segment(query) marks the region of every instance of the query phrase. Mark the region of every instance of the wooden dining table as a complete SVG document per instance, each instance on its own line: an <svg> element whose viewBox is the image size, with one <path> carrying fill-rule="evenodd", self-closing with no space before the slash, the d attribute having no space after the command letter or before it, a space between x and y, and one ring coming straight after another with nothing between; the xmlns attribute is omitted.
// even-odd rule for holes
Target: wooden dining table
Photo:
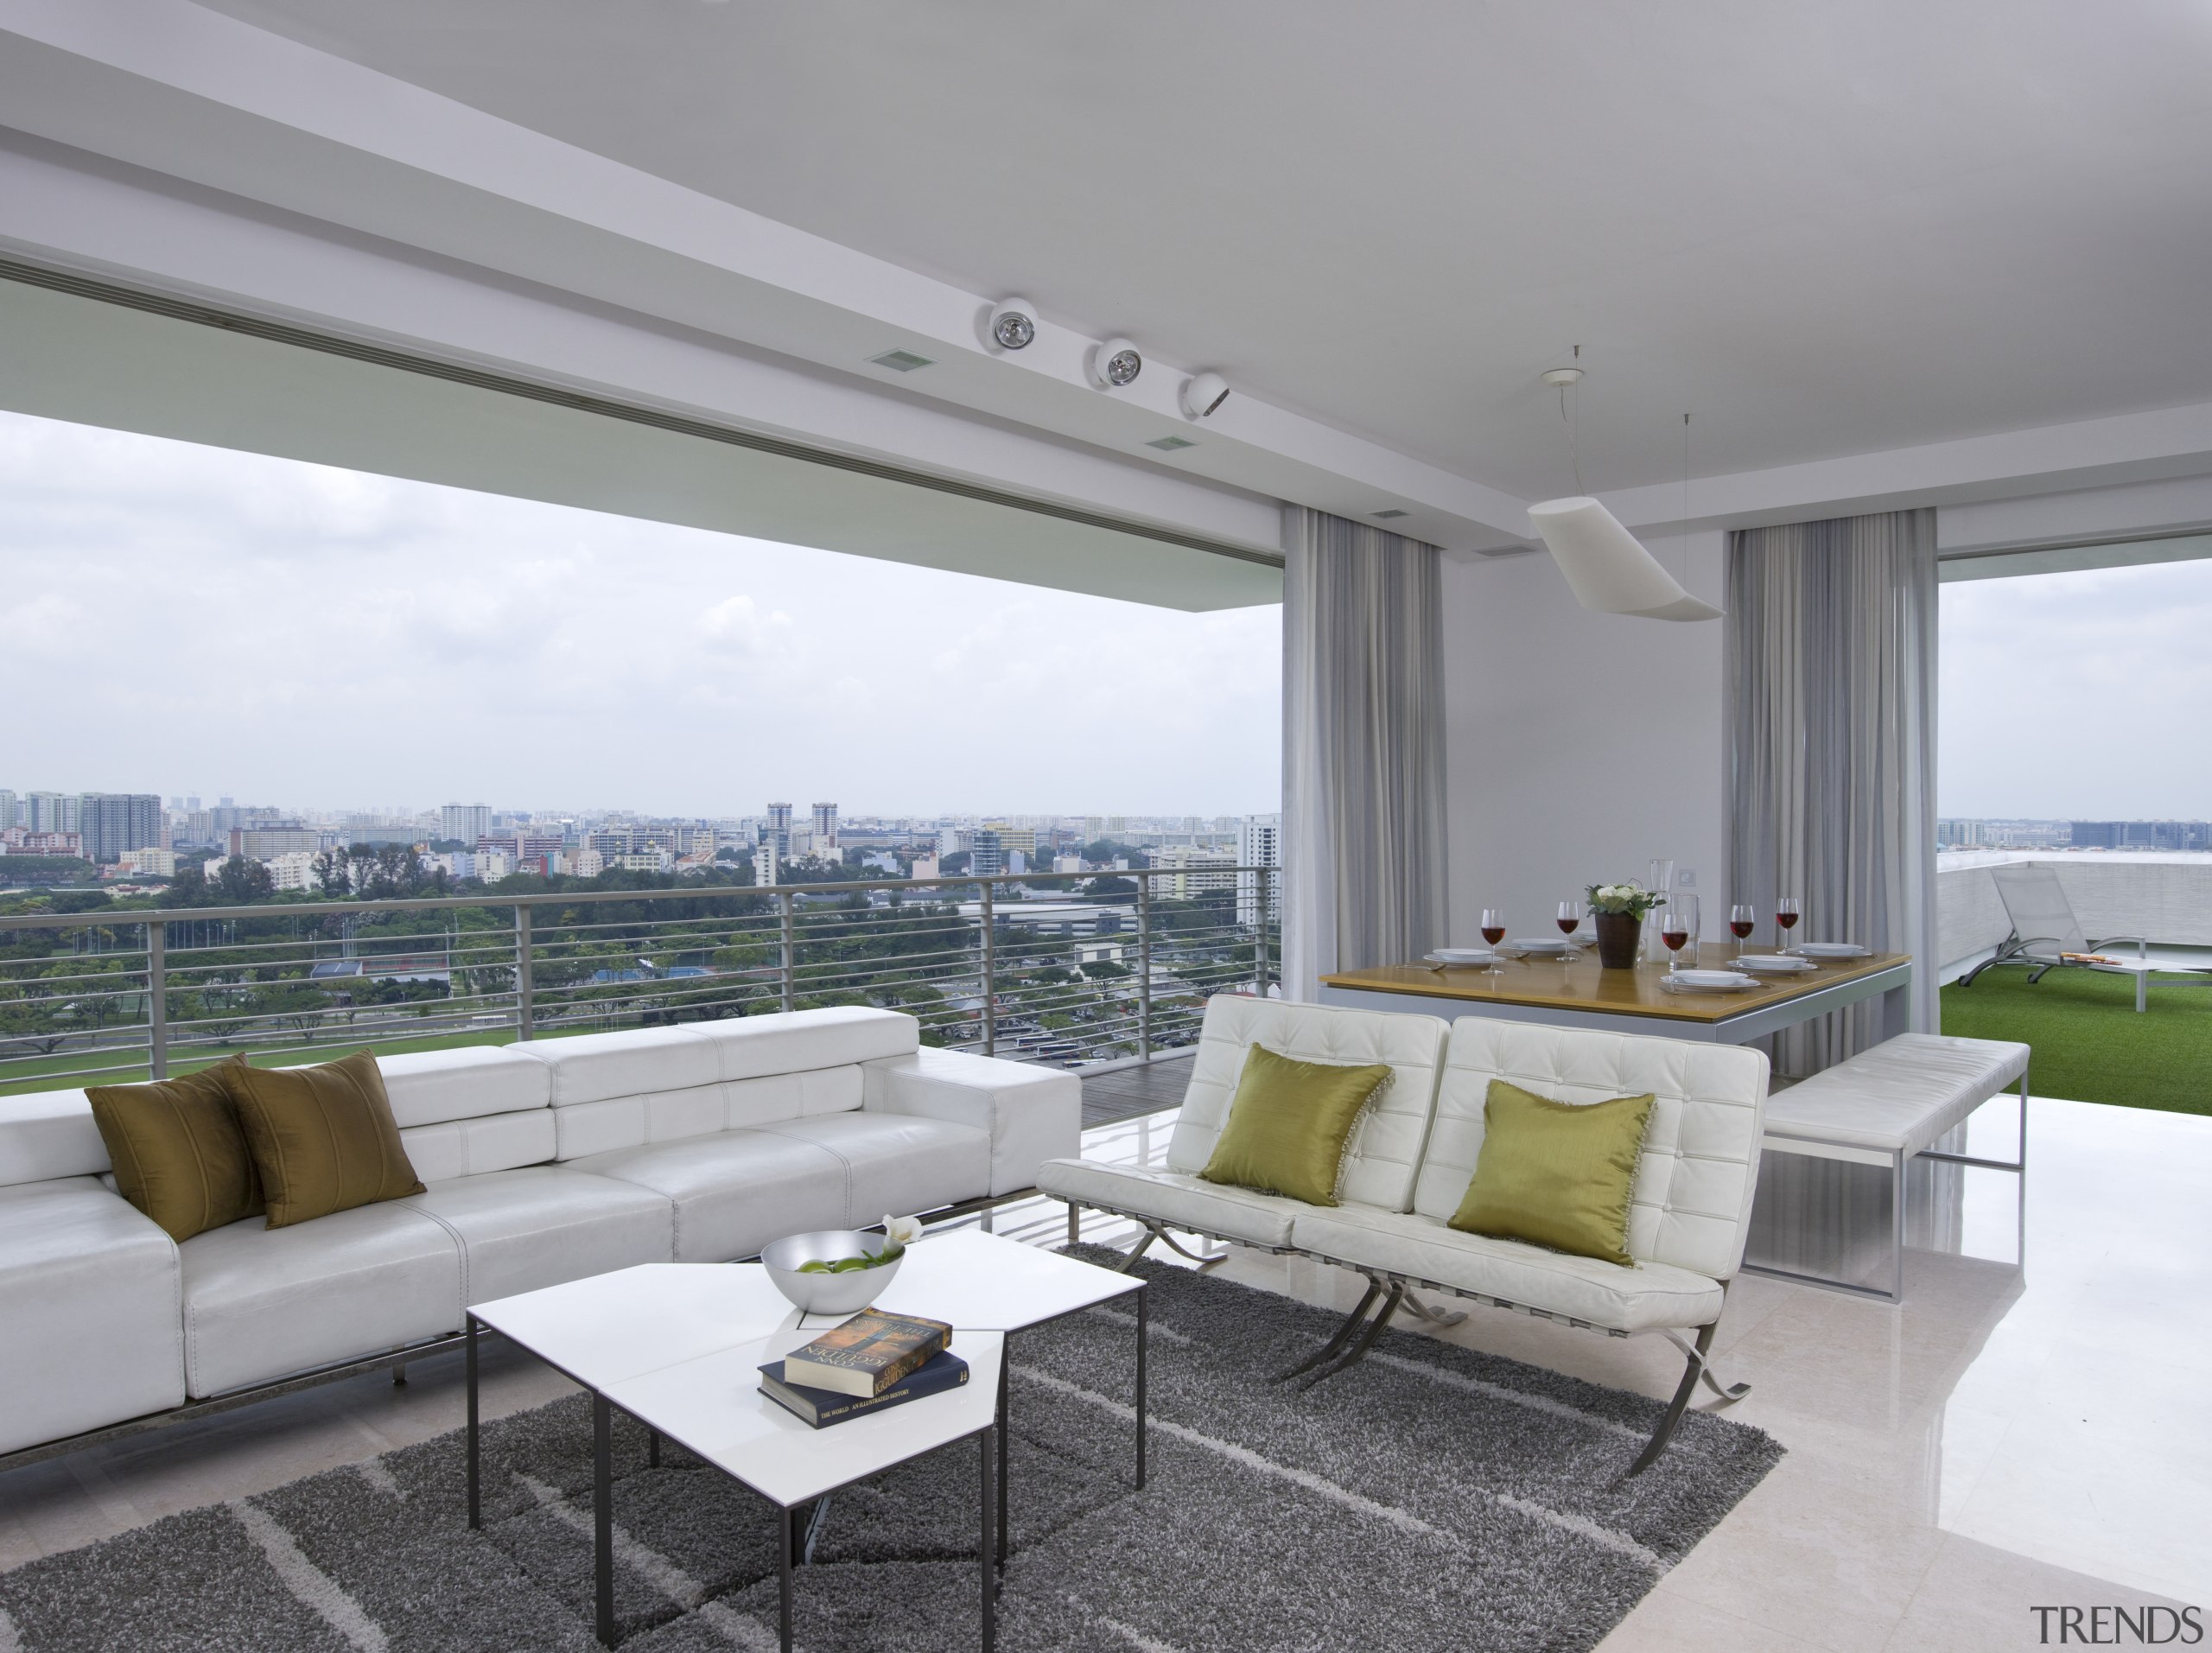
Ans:
<svg viewBox="0 0 2212 1653"><path fill-rule="evenodd" d="M1760 979L1755 986L1726 993L1674 992L1659 985L1668 969L1663 961L1641 964L1631 970L1604 970L1592 949L1572 958L1532 955L1503 962L1497 976L1478 966L1446 966L1414 963L1336 972L1321 977L1321 1002L1351 1008L1433 1014L1449 1020L1474 1015L1738 1045L1870 998L1882 1000L1882 1039L1906 1032L1910 956L1890 952L1844 960L1821 960L1809 973ZM1704 969L1728 969L1734 950L1724 944L1705 944L1696 964Z"/></svg>

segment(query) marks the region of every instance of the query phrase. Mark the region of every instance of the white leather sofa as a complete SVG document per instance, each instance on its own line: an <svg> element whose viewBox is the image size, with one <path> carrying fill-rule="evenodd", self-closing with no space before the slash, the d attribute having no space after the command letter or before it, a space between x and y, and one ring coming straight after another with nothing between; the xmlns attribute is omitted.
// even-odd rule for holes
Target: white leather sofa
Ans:
<svg viewBox="0 0 2212 1653"><path fill-rule="evenodd" d="M1185 1099L1160 1171L1076 1160L1050 1160L1038 1173L1039 1189L1071 1203L1135 1218L1147 1230L1138 1253L1171 1228L1336 1263L1366 1275L1370 1290L1338 1334L1302 1368L1316 1382L1357 1361L1401 1307L1440 1319L1414 1293L1422 1288L1503 1307L1618 1336L1657 1332L1681 1347L1688 1363L1676 1397L1634 1468L1641 1471L1663 1450L1700 1376L1726 1399L1740 1396L1713 1379L1705 1364L1729 1283L1740 1266L1757 1175L1768 1073L1766 1057L1752 1049L1478 1018L1447 1025L1435 1018L1219 996L1210 1001ZM1481 1148L1488 1084L1495 1078L1570 1103L1652 1093L1656 1102L1634 1186L1626 1246L1633 1268L1448 1228L1468 1187ZM1248 1050L1255 1042L1300 1060L1351 1065L1387 1062L1393 1078L1349 1139L1333 1208L1207 1182L1198 1177L1224 1125Z"/></svg>
<svg viewBox="0 0 2212 1653"><path fill-rule="evenodd" d="M106 1154L81 1090L0 1098L0 1455L429 1343L459 1331L467 1305L642 1262L741 1259L785 1234L987 1202L1031 1188L1041 1161L1079 1150L1080 1082L1070 1073L920 1046L916 1020L893 1012L853 1007L392 1057L378 1062L404 1146L427 1192L271 1230L259 1216L176 1243L112 1191Z"/></svg>

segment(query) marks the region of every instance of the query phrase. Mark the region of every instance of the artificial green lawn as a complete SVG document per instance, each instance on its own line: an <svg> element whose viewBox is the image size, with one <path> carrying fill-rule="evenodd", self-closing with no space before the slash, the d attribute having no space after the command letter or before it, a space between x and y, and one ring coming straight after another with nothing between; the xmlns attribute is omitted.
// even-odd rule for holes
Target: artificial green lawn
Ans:
<svg viewBox="0 0 2212 1653"><path fill-rule="evenodd" d="M2183 973L2151 977L2146 1013L2134 1012L2134 978L2079 970L2054 970L2031 987L2025 967L2007 967L1986 973L1970 988L1951 983L1941 991L1942 1030L1946 1034L2022 1041L2032 1046L2029 1086L2036 1095L2195 1114L2212 1114L2212 976Z"/></svg>

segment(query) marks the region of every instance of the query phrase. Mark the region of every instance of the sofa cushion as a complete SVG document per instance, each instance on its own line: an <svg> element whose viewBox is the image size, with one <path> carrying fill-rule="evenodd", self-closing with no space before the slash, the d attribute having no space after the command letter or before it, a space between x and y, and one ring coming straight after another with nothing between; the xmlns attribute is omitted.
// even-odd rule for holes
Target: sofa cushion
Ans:
<svg viewBox="0 0 2212 1653"><path fill-rule="evenodd" d="M623 1148L775 1123L785 1120L859 1108L862 1094L861 1070L849 1066L806 1071L577 1103L552 1110L558 1141L555 1156L564 1161Z"/></svg>
<svg viewBox="0 0 2212 1653"><path fill-rule="evenodd" d="M187 1377L191 1395L201 1397L398 1347L459 1329L461 1253L452 1233L432 1217L398 1200L360 1206L291 1226L269 1230L257 1217L200 1234L178 1246L182 1272Z"/></svg>
<svg viewBox="0 0 2212 1653"><path fill-rule="evenodd" d="M875 1224L887 1215L910 1216L983 1196L990 1182L990 1138L987 1132L961 1124L903 1114L847 1112L762 1127L763 1130L819 1147L836 1156L845 1166L844 1226L858 1228Z"/></svg>
<svg viewBox="0 0 2212 1653"><path fill-rule="evenodd" d="M73 1177L0 1188L0 1453L13 1451L176 1406L185 1399L177 1249L161 1228L92 1177Z"/></svg>
<svg viewBox="0 0 2212 1653"><path fill-rule="evenodd" d="M1166 1156L1169 1169L1194 1175L1207 1164L1227 1118L1249 1047L1256 1042L1295 1060L1342 1065L1378 1063L1390 1066L1393 1077L1363 1114L1346 1145L1338 1192L1340 1198L1402 1210L1408 1205L1430 1118L1447 1026L1435 1017L1353 1010L1218 994L1208 1000L1192 1075Z"/></svg>
<svg viewBox="0 0 2212 1653"><path fill-rule="evenodd" d="M1045 1162L1037 1172L1037 1186L1041 1192L1078 1204L1156 1218L1176 1228L1268 1249L1281 1249L1289 1245L1294 1216L1316 1208L1279 1196L1205 1182L1187 1173L1141 1168L1079 1159L1057 1159Z"/></svg>
<svg viewBox="0 0 2212 1653"><path fill-rule="evenodd" d="M364 1050L330 1064L285 1070L257 1070L242 1064L225 1075L266 1195L269 1227L282 1227L423 1190L399 1138L373 1055Z"/></svg>
<svg viewBox="0 0 2212 1653"><path fill-rule="evenodd" d="M522 1046L466 1047L379 1057L379 1067L395 1122L402 1129L550 1106L550 1070Z"/></svg>
<svg viewBox="0 0 2212 1653"><path fill-rule="evenodd" d="M685 1024L686 1028L715 1042L721 1064L718 1077L728 1081L842 1065L908 1054L919 1048L919 1024L914 1017L901 1013L861 1006L848 1006Z"/></svg>
<svg viewBox="0 0 2212 1653"><path fill-rule="evenodd" d="M1718 1318L1725 1294L1713 1279L1686 1269L1647 1261L1628 1268L1592 1258L1569 1256L1521 1243L1457 1232L1430 1217L1348 1205L1330 1211L1303 1206L1292 1228L1296 1247L1347 1264L1480 1294L1596 1326L1624 1332L1702 1326Z"/></svg>
<svg viewBox="0 0 2212 1653"><path fill-rule="evenodd" d="M175 1240L264 1211L263 1189L227 1084L226 1071L245 1066L242 1059L235 1057L188 1076L136 1084L88 1087L85 1094L111 1159L118 1192Z"/></svg>
<svg viewBox="0 0 2212 1653"><path fill-rule="evenodd" d="M714 1084L721 1078L719 1047L696 1030L696 1024L535 1040L512 1047L545 1065L550 1077L549 1099L555 1108L657 1091L685 1090Z"/></svg>
<svg viewBox="0 0 2212 1653"><path fill-rule="evenodd" d="M402 1129L399 1134L404 1150L419 1178L427 1185L462 1176L482 1174L549 1161L556 1158L556 1113L547 1107L467 1118L460 1118Z"/></svg>
<svg viewBox="0 0 2212 1653"><path fill-rule="evenodd" d="M1416 1186L1414 1209L1440 1223L1454 1214L1465 1194L1481 1150L1488 1085L1496 1078L1556 1099L1580 1103L1650 1093L1656 1099L1634 1184L1626 1250L1635 1258L1675 1265L1719 1280L1731 1278L1739 1265L1756 1177L1768 1059L1757 1049L1468 1016L1452 1025L1432 1130Z"/></svg>
<svg viewBox="0 0 2212 1653"><path fill-rule="evenodd" d="M639 1264L673 1260L673 1210L667 1198L636 1185L560 1167L533 1166L431 1183L425 1192L397 1203L431 1217L448 1230L460 1249L461 1272L455 1315L467 1306Z"/></svg>
<svg viewBox="0 0 2212 1653"><path fill-rule="evenodd" d="M673 1205L672 1260L680 1262L720 1262L756 1256L767 1243L794 1232L844 1225L848 1167L836 1154L817 1144L765 1131L741 1130L618 1150L569 1162L571 1168L629 1182L666 1197Z"/></svg>
<svg viewBox="0 0 2212 1653"><path fill-rule="evenodd" d="M0 1097L0 1186L40 1182L54 1179L99 1175L111 1170L111 1162L82 1089Z"/></svg>

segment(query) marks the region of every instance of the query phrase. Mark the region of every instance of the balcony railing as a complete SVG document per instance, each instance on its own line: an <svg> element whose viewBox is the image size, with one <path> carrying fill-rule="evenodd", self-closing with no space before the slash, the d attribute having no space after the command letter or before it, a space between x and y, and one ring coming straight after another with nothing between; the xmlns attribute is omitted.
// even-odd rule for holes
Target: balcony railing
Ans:
<svg viewBox="0 0 2212 1653"><path fill-rule="evenodd" d="M1266 994L1279 977L1278 873L1269 868L1212 866L1097 874L534 893L41 914L0 919L0 1093L165 1078L241 1052L265 1059L310 1060L337 1047L399 1051L537 1038L841 1004L874 1004L915 1014L928 1044L1072 1066L1148 1059L1194 1043L1205 999L1218 991Z"/></svg>

